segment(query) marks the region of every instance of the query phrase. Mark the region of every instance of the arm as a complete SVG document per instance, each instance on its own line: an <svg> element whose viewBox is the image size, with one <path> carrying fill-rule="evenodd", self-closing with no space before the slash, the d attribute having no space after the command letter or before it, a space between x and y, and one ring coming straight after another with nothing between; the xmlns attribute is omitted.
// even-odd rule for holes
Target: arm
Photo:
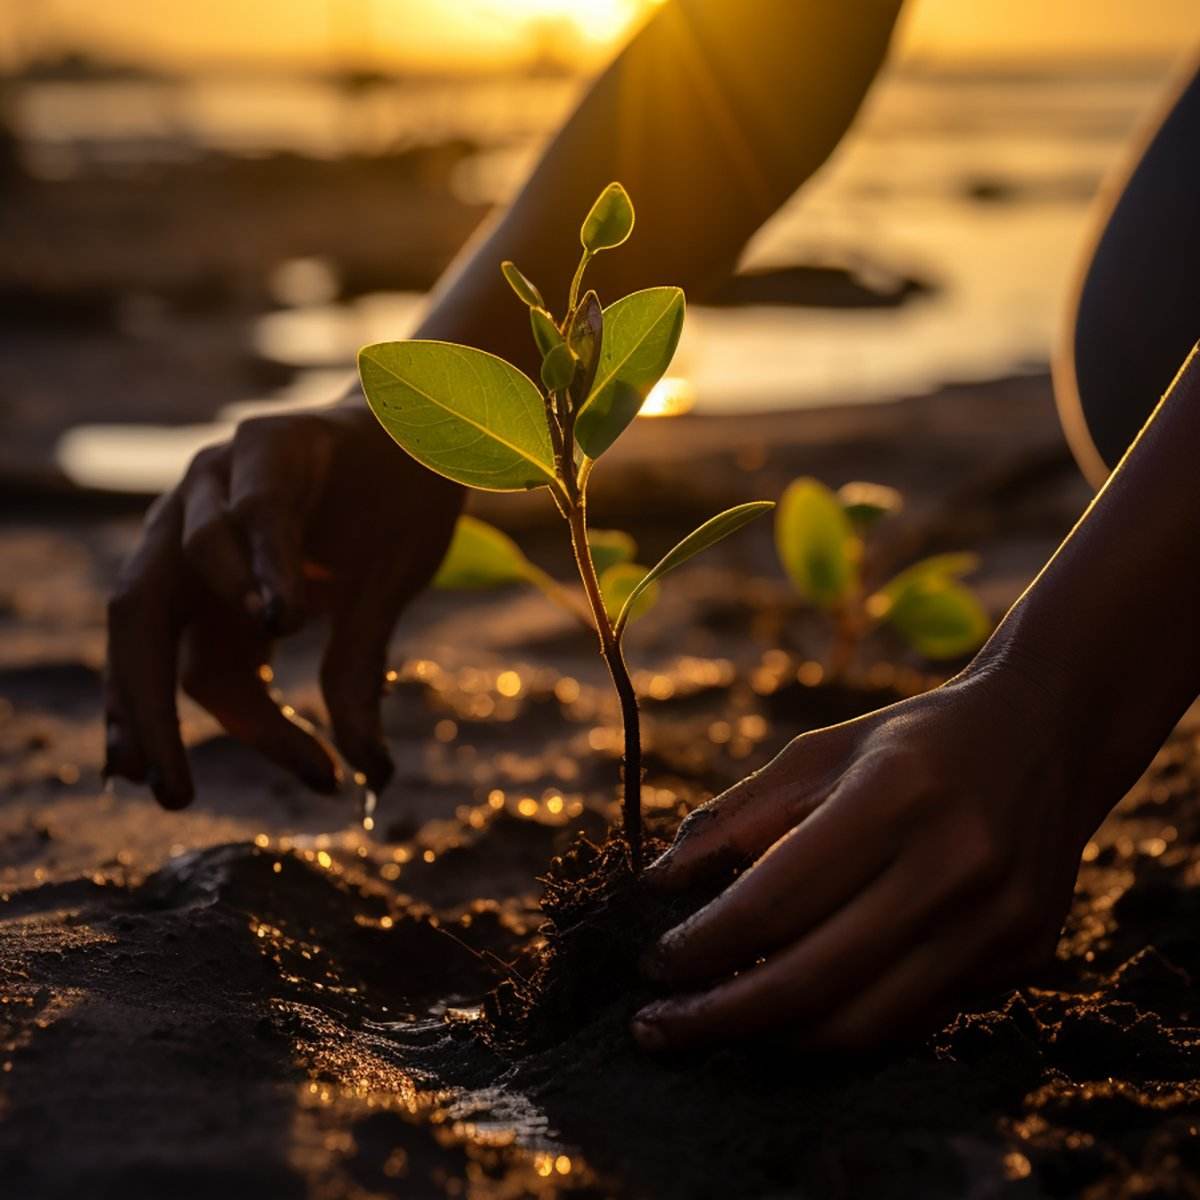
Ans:
<svg viewBox="0 0 1200 1200"><path fill-rule="evenodd" d="M337 791L341 769L317 731L279 710L263 679L273 637L296 630L315 612L332 617L320 678L338 749L376 790L386 783L392 768L380 729L379 696L389 637L400 610L435 572L462 503L461 491L399 454L368 412L356 387L342 404L323 413L286 414L242 423L232 440L197 455L180 485L152 507L141 544L124 570L110 605L106 772L149 783L161 804L177 808L190 802L194 788L178 730L176 679L230 731L319 791ZM473 241L437 289L418 336L470 343L522 361L530 346L526 311L508 295L497 266L511 257L546 290L567 288L561 264L572 260L577 214L610 179L621 178L636 195L641 219L640 255L597 264L596 283L609 296L664 278L697 289L728 266L753 231L830 152L853 117L885 51L901 0L865 0L846 6L819 0L674 0L656 13L597 82L550 147L510 210Z"/></svg>
<svg viewBox="0 0 1200 1200"><path fill-rule="evenodd" d="M761 771L690 816L654 872L662 887L681 887L734 863L758 860L715 900L663 938L648 962L649 973L681 994L649 1007L635 1019L634 1032L648 1048L730 1037L787 1024L806 1045L861 1047L925 1027L975 987L1013 983L1053 951L1072 890L1081 849L1101 820L1137 778L1200 689L1200 570L1195 515L1200 509L1200 354L1195 351L1088 512L966 670L941 688L857 720L802 736Z"/></svg>
<svg viewBox="0 0 1200 1200"><path fill-rule="evenodd" d="M511 259L550 296L565 295L578 249L578 218L608 181L620 179L637 202L637 254L598 258L590 276L601 297L613 297L666 280L697 296L727 273L753 232L825 161L844 135L883 60L902 0L862 0L854 4L830 4L823 0L675 0L659 9L596 82L548 148L515 202L467 248L439 286L419 335L461 341L507 355L521 355L529 342L526 312L512 303L496 269L503 259Z"/></svg>

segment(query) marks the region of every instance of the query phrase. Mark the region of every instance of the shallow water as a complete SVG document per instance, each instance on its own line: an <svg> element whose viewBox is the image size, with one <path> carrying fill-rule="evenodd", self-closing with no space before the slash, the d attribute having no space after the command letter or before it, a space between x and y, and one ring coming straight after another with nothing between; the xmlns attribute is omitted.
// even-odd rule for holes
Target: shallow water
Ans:
<svg viewBox="0 0 1200 1200"><path fill-rule="evenodd" d="M802 263L840 267L887 288L902 277L927 281L932 288L895 308L693 308L669 387L652 402L661 410L742 411L884 401L946 384L1043 369L1051 357L1074 275L1089 235L1089 209L1101 180L1127 154L1131 135L1165 88L1166 68L1121 75L1090 72L945 77L897 71L883 76L855 127L833 159L755 238L743 257L748 268ZM118 147L165 145L253 152L285 149L330 155L363 149L362 138L396 146L420 135L433 140L462 133L480 139L482 150L463 164L452 184L464 199L503 202L517 185L544 135L570 102L576 84L543 81L455 85L385 89L353 102L324 85L298 85L267 98L234 83L42 85L25 93L22 122L46 155L116 153ZM299 264L330 284L261 317L247 334L260 357L298 369L297 380L279 392L245 399L250 406L326 402L347 384L359 345L406 336L420 316L421 296L383 293L338 302L336 272L330 263ZM245 407L234 406L211 427L85 427L67 434L57 456L65 471L80 482L102 487L136 484L150 492L172 483L196 447L222 436ZM156 108L173 104L153 135L139 126ZM510 99L495 103L501 85Z"/></svg>

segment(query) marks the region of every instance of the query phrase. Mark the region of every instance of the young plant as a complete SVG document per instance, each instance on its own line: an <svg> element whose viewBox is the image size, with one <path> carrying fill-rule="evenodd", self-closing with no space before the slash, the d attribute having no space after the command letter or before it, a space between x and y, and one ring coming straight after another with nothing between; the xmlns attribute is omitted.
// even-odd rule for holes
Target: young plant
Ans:
<svg viewBox="0 0 1200 1200"><path fill-rule="evenodd" d="M542 357L540 387L512 364L483 351L445 342L412 340L365 346L357 358L366 400L382 426L403 449L428 468L466 486L495 492L546 488L567 524L586 604L579 606L517 551L519 561L508 551L509 540L481 522L461 524L456 538L473 539L481 559L508 560L507 569L556 593L594 629L620 704L624 733L622 812L624 835L635 873L641 866L641 749L637 699L623 655L623 634L661 576L774 506L770 501L739 505L710 519L676 545L656 565L634 578L625 560L619 590L614 579L606 592L598 573L587 519L587 486L595 461L617 440L669 366L682 329L685 303L680 288L658 287L638 291L603 308L594 290L581 294L586 269L596 254L622 245L632 233L635 211L623 186L613 182L600 194L581 227L582 254L570 285L565 313L556 320L538 288L510 261L500 266L506 280L529 310L532 333Z"/></svg>
<svg viewBox="0 0 1200 1200"><path fill-rule="evenodd" d="M805 602L831 616L833 628L827 673L832 679L845 675L863 638L876 626L888 625L921 656L932 661L958 658L980 647L991 630L991 622L977 597L960 579L978 566L978 556L965 552L934 555L913 564L873 591L865 589L862 573L864 538L871 528L903 506L899 492L878 484L850 483L836 493L814 478L798 478L789 485L779 503L775 523L776 548L782 567Z"/></svg>

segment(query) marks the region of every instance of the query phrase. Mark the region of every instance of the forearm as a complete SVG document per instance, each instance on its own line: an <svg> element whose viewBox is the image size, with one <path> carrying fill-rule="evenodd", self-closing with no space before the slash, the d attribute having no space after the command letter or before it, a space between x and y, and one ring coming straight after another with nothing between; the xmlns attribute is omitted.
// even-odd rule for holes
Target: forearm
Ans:
<svg viewBox="0 0 1200 1200"><path fill-rule="evenodd" d="M1076 527L1002 623L980 657L980 662L1007 661L1041 674L1061 697L1066 719L1075 728L1084 754L1129 787L1200 690L1200 386L1200 355L1194 350L1154 413Z"/></svg>
<svg viewBox="0 0 1200 1200"><path fill-rule="evenodd" d="M552 307L560 310L578 253L578 222L604 185L617 178L630 190L638 210L637 254L606 256L594 263L590 280L606 302L639 287L670 283L696 294L729 269L752 234L832 152L854 116L886 52L901 0L861 0L854 4L831 4L825 0L672 0L654 14L600 77L554 139L510 208L474 238L438 284L416 336L464 342L508 357L532 369L527 312L512 300L497 270L501 260L512 259L538 284Z"/></svg>

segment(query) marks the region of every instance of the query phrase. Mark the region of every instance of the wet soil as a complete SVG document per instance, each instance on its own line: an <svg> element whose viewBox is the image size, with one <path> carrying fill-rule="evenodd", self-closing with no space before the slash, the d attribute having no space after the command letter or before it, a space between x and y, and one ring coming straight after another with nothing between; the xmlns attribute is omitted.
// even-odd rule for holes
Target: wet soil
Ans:
<svg viewBox="0 0 1200 1200"><path fill-rule="evenodd" d="M240 835L176 854L144 874L130 850L83 877L71 869L72 835L50 820L4 836L4 864L39 861L43 878L5 891L0 910L0 1025L6 1194L18 1197L99 1196L813 1196L1191 1196L1200 1166L1200 1016L1196 1002L1200 745L1195 728L1177 731L1148 774L1088 847L1072 912L1052 971L1023 990L989 998L925 1042L867 1060L806 1058L777 1044L656 1061L636 1051L626 1030L629 1014L650 992L631 984L639 950L665 917L623 886L619 851L601 844L612 812L601 799L615 766L605 691L544 669L525 671L517 698L498 672L410 660L387 707L391 733L434 727L423 769L459 800L450 813L393 831ZM770 659L775 685L712 660L688 660L662 673L650 714L649 829L661 838L710 787L773 752L802 693L808 718L848 699L798 682L800 662ZM574 930L567 970L544 957L545 940ZM237 765L237 749L214 737L199 755ZM112 820L150 819L142 804L115 799ZM530 726L546 734L548 752L529 754ZM732 738L721 724L738 709Z"/></svg>
<svg viewBox="0 0 1200 1200"><path fill-rule="evenodd" d="M562 880L588 878L612 820L619 748L616 711L591 642L537 595L422 596L405 616L393 653L400 674L383 712L397 777L365 830L354 793L318 798L228 739L196 708L181 710L199 792L191 810L166 814L135 787L104 791L100 777L104 593L137 528L127 519L57 510L0 523L0 1093L0 1196L29 1200L75 1197L360 1200L369 1197L917 1197L1189 1197L1200 1195L1200 941L1200 723L1184 724L1088 848L1054 969L1017 992L985 997L926 1041L865 1060L805 1058L778 1044L656 1061L634 1050L626 1023L645 986L632 972L641 945L670 914ZM696 515L777 487L804 469L828 479L876 478L908 489L911 521L897 531L896 556L974 545L983 553L982 595L994 612L1010 603L1078 513L1087 494L1048 457L1057 444L1043 383L961 389L874 410L636 425L596 503L606 525L637 522L648 554L666 548ZM666 839L689 809L762 763L799 731L929 684L886 643L866 647L859 687L833 690L819 679L820 632L788 605L765 524L723 544L706 564L686 565L630 638L647 737L645 802L649 834ZM273 664L281 693L302 713L321 716L314 680L321 631L290 638ZM513 501L523 543L550 570L560 535ZM541 957L549 932L586 931L561 960ZM547 869L565 856L542 909Z"/></svg>

